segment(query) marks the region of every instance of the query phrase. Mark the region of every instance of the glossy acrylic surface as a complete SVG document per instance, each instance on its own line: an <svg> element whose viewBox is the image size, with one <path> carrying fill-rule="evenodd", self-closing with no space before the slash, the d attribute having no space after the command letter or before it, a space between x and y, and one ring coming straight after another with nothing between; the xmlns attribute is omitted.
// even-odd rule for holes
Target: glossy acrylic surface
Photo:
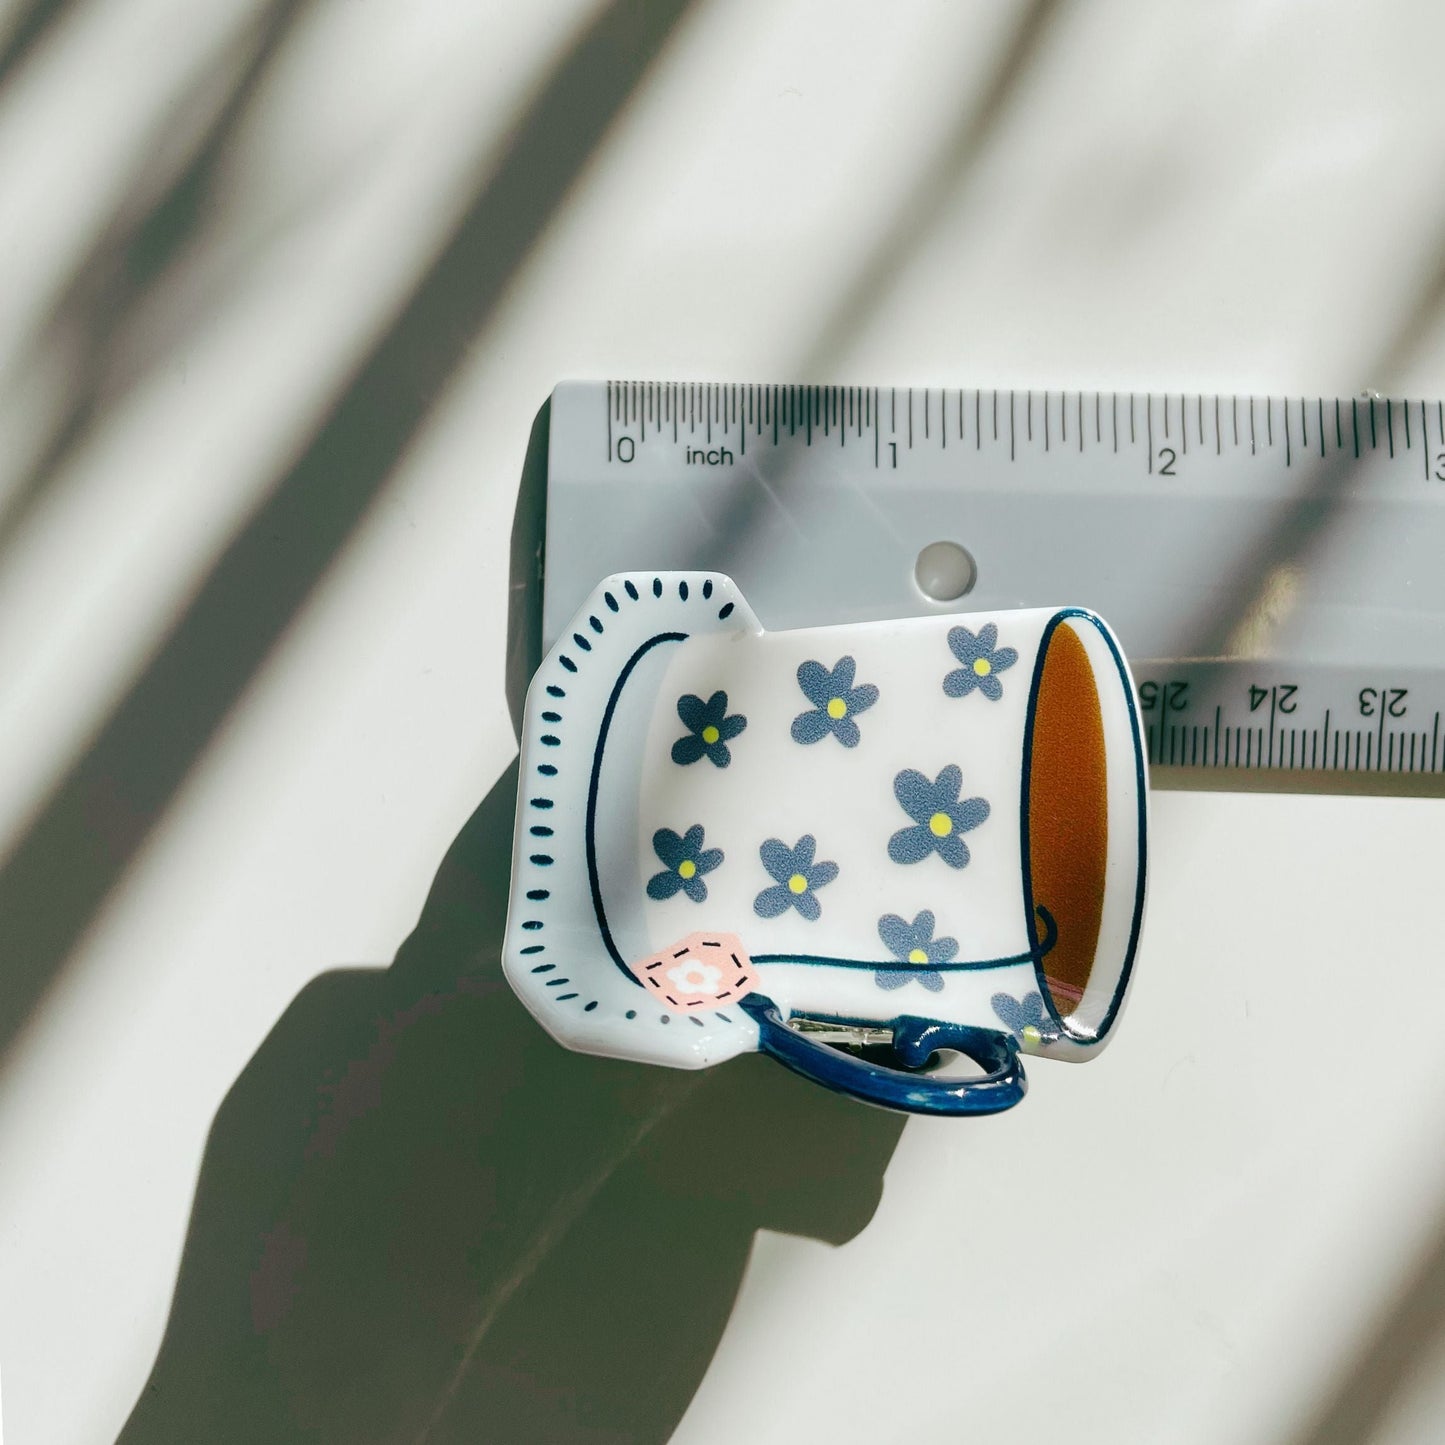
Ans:
<svg viewBox="0 0 1445 1445"><path fill-rule="evenodd" d="M725 576L669 572L607 578L538 672L528 697L506 966L512 984L546 1028L571 1048L693 1068L767 1045L758 1031L768 1009L737 1006L749 993L788 1017L850 1019L906 1031L910 1020L1001 1036L1022 1051L1081 1058L1103 1043L1126 993L1142 918L1146 829L1143 767L1133 692L1113 638L1098 618L1076 609L942 616L767 633ZM833 1086L867 1094L857 1068L814 1073ZM878 1082L891 1107L916 1108L921 1085L894 1088Z"/></svg>

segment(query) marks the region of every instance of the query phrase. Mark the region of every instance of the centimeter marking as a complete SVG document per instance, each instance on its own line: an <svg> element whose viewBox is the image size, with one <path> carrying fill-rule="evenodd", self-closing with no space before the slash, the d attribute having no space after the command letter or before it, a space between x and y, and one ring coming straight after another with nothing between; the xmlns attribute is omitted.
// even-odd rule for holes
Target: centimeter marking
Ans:
<svg viewBox="0 0 1445 1445"><path fill-rule="evenodd" d="M1333 453L1358 459L1368 453L1417 454L1424 479L1445 482L1445 403L1364 396L1350 399L1063 392L608 381L606 460L627 462L646 441L700 442L705 449L732 442L744 456L750 439L777 447L783 442L871 449L875 469L896 467L899 449L965 447L1003 451L1016 463L1025 453L1135 450L1143 439L1146 472L1169 476L1192 448L1206 453L1282 451L1284 467Z"/></svg>
<svg viewBox="0 0 1445 1445"><path fill-rule="evenodd" d="M1441 750L1441 711L1434 711L1429 728L1386 728L1382 709L1377 724L1344 728L1332 722L1332 710L1326 707L1322 723L1312 727L1281 727L1272 712L1267 724L1230 724L1224 721L1223 704L1215 705L1211 723L1146 722L1146 749L1150 763L1158 766L1298 772L1335 771L1435 775L1445 772L1445 756Z"/></svg>

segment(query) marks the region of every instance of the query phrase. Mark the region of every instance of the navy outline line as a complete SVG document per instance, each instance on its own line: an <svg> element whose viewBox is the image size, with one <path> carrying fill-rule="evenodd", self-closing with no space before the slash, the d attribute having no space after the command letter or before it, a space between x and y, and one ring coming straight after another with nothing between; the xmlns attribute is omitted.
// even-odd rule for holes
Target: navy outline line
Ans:
<svg viewBox="0 0 1445 1445"><path fill-rule="evenodd" d="M914 965L901 963L895 958L879 962L803 954L749 954L754 965L792 964L825 966L909 975L926 972L940 973L995 970L1030 962L1047 954L1057 941L1058 933L1056 922L1045 907L1036 906L1046 926L1046 939L1033 949L1015 955L985 960Z"/></svg>
<svg viewBox="0 0 1445 1445"><path fill-rule="evenodd" d="M589 884L600 935L609 955L620 972L638 987L643 987L627 967L616 947L606 920L597 867L595 828L601 765L607 738L617 703L632 671L645 654L660 643L686 641L690 634L683 632L665 632L654 635L636 649L618 674L603 715L595 748L588 790L585 829L585 845Z"/></svg>
<svg viewBox="0 0 1445 1445"><path fill-rule="evenodd" d="M1043 1003L1066 1040L1092 1045L1105 1039L1117 1015L1132 973L1141 928L1147 875L1147 786L1144 774L1144 755L1138 714L1131 679L1118 648L1103 621L1085 608L1061 609L1050 618L1041 637L1029 693L1023 743L1020 824L1024 901L1027 908L1033 901L1033 885L1029 841L1030 764L1038 692L1050 640L1056 628L1074 616L1089 622L1100 634L1112 655L1124 692L1134 750L1138 839L1138 857L1134 908L1129 939L1114 992L1104 1016L1091 1034L1070 1027L1055 1008L1041 965L1042 953L1035 955L1035 970Z"/></svg>

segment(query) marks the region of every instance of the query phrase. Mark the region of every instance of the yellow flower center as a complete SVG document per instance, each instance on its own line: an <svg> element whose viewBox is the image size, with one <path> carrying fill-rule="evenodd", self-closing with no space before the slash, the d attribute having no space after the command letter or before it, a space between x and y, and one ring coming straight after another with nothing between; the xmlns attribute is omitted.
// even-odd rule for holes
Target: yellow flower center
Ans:
<svg viewBox="0 0 1445 1445"><path fill-rule="evenodd" d="M925 964L929 961L927 953L924 949L918 948L914 948L908 953L908 962L916 965Z"/></svg>
<svg viewBox="0 0 1445 1445"><path fill-rule="evenodd" d="M835 696L827 702L826 710L829 717L834 720L841 720L846 714L847 708L844 699Z"/></svg>
<svg viewBox="0 0 1445 1445"><path fill-rule="evenodd" d="M940 838L946 837L952 832L953 826L952 818L946 812L937 812L930 818L928 826L933 834Z"/></svg>
<svg viewBox="0 0 1445 1445"><path fill-rule="evenodd" d="M678 871L679 875L685 880L690 880L696 875L697 869L696 863L690 859L685 859L679 864Z"/></svg>
<svg viewBox="0 0 1445 1445"><path fill-rule="evenodd" d="M711 745L719 741L720 735L719 729L715 726L709 725L702 730L702 739L706 744Z"/></svg>
<svg viewBox="0 0 1445 1445"><path fill-rule="evenodd" d="M974 661L972 665L974 673L980 677L987 676L992 670L990 662L985 658L979 658Z"/></svg>
<svg viewBox="0 0 1445 1445"><path fill-rule="evenodd" d="M807 891L808 882L805 876L800 873L795 873L788 880L787 886L792 893L800 895Z"/></svg>
<svg viewBox="0 0 1445 1445"><path fill-rule="evenodd" d="M1041 1041L1041 1034L1036 1026L1030 1025L1024 1028L1022 1032L1022 1038L1025 1043L1036 1047Z"/></svg>

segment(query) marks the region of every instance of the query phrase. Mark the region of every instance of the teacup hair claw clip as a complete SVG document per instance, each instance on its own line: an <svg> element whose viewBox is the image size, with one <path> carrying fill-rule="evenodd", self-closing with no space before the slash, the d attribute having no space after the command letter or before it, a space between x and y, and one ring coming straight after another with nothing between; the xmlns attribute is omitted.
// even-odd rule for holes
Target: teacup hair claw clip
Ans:
<svg viewBox="0 0 1445 1445"><path fill-rule="evenodd" d="M519 997L559 1043L586 1052L693 1069L758 1050L817 1082L881 1106L914 1113L979 1114L1012 1107L1026 1089L1021 1053L1083 1061L1102 1047L1118 1022L1140 938L1146 882L1146 765L1134 688L1118 644L1103 620L1078 607L935 616L766 632L730 579L716 573L613 575L600 585L537 671L526 702L505 970ZM931 1061L950 1051L968 1055L984 1072L966 1079L928 1072Z"/></svg>

